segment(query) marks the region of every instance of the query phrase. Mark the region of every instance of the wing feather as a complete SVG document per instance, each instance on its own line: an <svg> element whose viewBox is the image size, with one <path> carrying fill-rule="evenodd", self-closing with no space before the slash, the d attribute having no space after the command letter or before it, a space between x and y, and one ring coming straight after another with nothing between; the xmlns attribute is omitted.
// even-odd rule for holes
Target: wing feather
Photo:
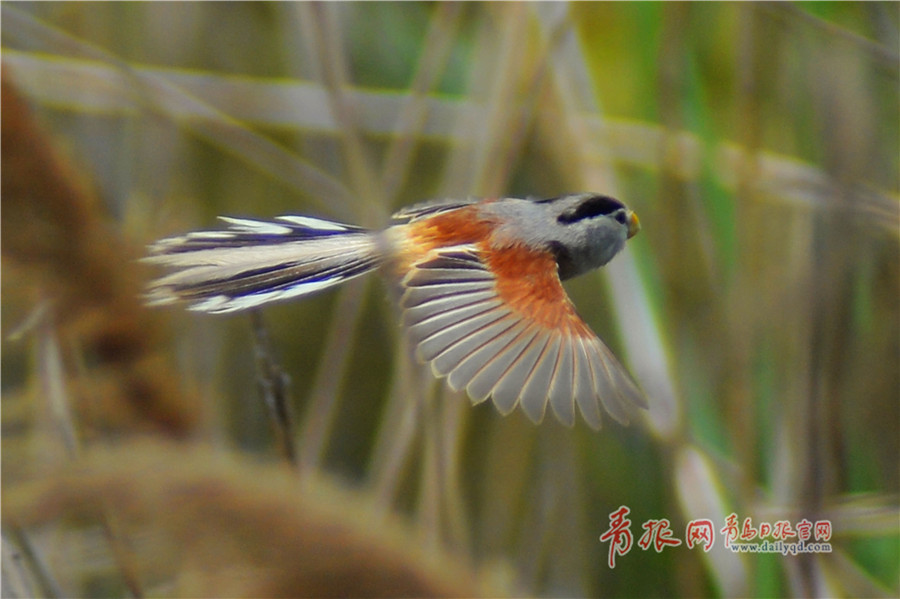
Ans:
<svg viewBox="0 0 900 599"><path fill-rule="evenodd" d="M472 317L448 326L424 339L418 343L418 350L423 360L430 362L447 349L478 331L483 327L493 323L504 316L499 310L490 310L478 314ZM448 373L440 373L441 377Z"/></svg>
<svg viewBox="0 0 900 599"><path fill-rule="evenodd" d="M463 360L497 335L514 324L506 315L498 314L498 320L478 328L455 344L449 347L434 359L432 363L433 370L441 376L456 374L456 369ZM451 384L454 389L458 388Z"/></svg>
<svg viewBox="0 0 900 599"><path fill-rule="evenodd" d="M523 320L517 327L518 333L510 332L506 344L493 355L478 356L483 366L468 384L467 391L474 402L479 403L486 400L513 363L520 357L538 334L539 330Z"/></svg>
<svg viewBox="0 0 900 599"><path fill-rule="evenodd" d="M601 416L597 401L599 392L595 384L591 366L591 358L586 346L589 342L580 338L575 339L576 346L575 355L576 360L575 367L576 386L575 391L575 400L584 419L594 430L599 429L601 425Z"/></svg>
<svg viewBox="0 0 900 599"><path fill-rule="evenodd" d="M575 384L573 371L574 365L574 339L570 336L561 336L561 343L555 375L551 383L549 394L550 404L555 414L560 421L567 426L574 426L574 402Z"/></svg>
<svg viewBox="0 0 900 599"><path fill-rule="evenodd" d="M432 300L421 303L413 307L404 310L403 319L404 326L410 327L431 317L446 310L464 306L484 301L495 299L497 294L490 290L483 290L485 291L439 297Z"/></svg>
<svg viewBox="0 0 900 599"><path fill-rule="evenodd" d="M492 394L495 405L500 412L505 415L511 412L519 401L525 384L528 380L534 368L550 341L551 335L547 330L541 330L530 342L522 353L504 374L493 390Z"/></svg>
<svg viewBox="0 0 900 599"><path fill-rule="evenodd" d="M418 287L409 287L404 291L403 307L408 308L444 297L458 297L473 293L481 292L490 288L483 282L467 282L465 283L456 283L444 285L433 285Z"/></svg>
<svg viewBox="0 0 900 599"><path fill-rule="evenodd" d="M447 331L454 325L468 321L487 312L492 312L502 307L502 302L494 298L456 307L449 307L443 311L434 314L410 326L409 330L412 337L417 343L421 343L441 332Z"/></svg>
<svg viewBox="0 0 900 599"><path fill-rule="evenodd" d="M549 397L549 390L556 372L562 338L562 335L550 335L549 340L533 369L527 381L521 391L519 402L526 415L535 423L540 422L543 418Z"/></svg>
<svg viewBox="0 0 900 599"><path fill-rule="evenodd" d="M489 362L497 359L504 346L509 344L512 339L525 328L523 323L518 319L508 317L485 329L484 339L477 341L481 344L476 348L463 355L448 377L448 384L455 390L461 390L467 387L473 379ZM473 400L483 400L487 396L476 399L477 396L473 396Z"/></svg>
<svg viewBox="0 0 900 599"><path fill-rule="evenodd" d="M420 356L438 376L447 376L451 389L465 389L475 404L490 398L504 416L518 405L533 422L541 422L549 404L562 424L573 426L576 406L587 424L597 430L601 423L599 404L617 421L627 422L632 405L645 405L642 396L613 355L577 315L559 280L555 261L550 253L530 252L519 247L496 254L488 248L469 244L432 249L424 256L412 261L403 282L403 319Z"/></svg>
<svg viewBox="0 0 900 599"><path fill-rule="evenodd" d="M627 424L630 420L627 412L623 409L616 377L604 355L600 343L589 343L587 347L594 377L595 389L605 409L614 419L623 424Z"/></svg>

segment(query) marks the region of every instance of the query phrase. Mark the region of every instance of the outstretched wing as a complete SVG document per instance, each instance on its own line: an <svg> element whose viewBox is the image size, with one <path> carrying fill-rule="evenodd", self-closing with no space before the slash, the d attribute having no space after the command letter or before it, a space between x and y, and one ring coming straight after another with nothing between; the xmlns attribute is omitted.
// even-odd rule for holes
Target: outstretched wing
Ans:
<svg viewBox="0 0 900 599"><path fill-rule="evenodd" d="M626 423L634 405L646 407L646 401L618 361L575 311L560 282L552 255L517 247L494 253L471 244L435 249L413 264L403 280L404 321L422 359L430 363L436 376L447 376L450 387L456 390L466 389L474 404L491 397L500 412L507 415L518 404L532 421L541 422L548 402L558 419L569 427L574 424L575 404L590 427L600 428L599 402L619 422Z"/></svg>

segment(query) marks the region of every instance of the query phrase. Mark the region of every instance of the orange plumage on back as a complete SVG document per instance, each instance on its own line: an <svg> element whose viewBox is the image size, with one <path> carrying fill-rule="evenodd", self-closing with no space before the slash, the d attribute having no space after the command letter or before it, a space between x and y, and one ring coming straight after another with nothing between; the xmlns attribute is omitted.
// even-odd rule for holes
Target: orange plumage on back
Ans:
<svg viewBox="0 0 900 599"><path fill-rule="evenodd" d="M412 222L402 230L402 238L393 240L397 243L396 272L400 279L406 274L413 264L438 248L470 244L474 244L489 237L495 225L479 215L477 204L442 213Z"/></svg>
<svg viewBox="0 0 900 599"><path fill-rule="evenodd" d="M409 237L417 246L417 250L424 253L436 248L467 244L473 244L488 238L494 228L494 224L480 215L477 204L438 214L409 224Z"/></svg>

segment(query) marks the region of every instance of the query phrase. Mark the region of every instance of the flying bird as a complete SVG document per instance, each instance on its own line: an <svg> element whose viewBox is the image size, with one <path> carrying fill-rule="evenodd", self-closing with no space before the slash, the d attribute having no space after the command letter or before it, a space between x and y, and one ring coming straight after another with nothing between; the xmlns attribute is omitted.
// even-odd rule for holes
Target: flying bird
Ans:
<svg viewBox="0 0 900 599"><path fill-rule="evenodd" d="M173 271L150 283L146 301L153 306L187 302L189 310L218 314L236 312L315 293L379 268L400 285L402 320L419 357L454 390L465 389L474 404L491 399L501 414L508 414L518 405L533 422L541 422L548 406L563 424L573 426L576 406L587 424L597 430L601 423L600 405L618 422L627 423L634 406L647 408L646 400L621 364L576 311L560 282L607 264L641 228L637 216L621 202L605 195L582 193L546 199L447 200L417 204L395 213L391 226L378 232L310 216L288 215L269 220L222 217L227 229L192 232L153 243L145 260Z"/></svg>

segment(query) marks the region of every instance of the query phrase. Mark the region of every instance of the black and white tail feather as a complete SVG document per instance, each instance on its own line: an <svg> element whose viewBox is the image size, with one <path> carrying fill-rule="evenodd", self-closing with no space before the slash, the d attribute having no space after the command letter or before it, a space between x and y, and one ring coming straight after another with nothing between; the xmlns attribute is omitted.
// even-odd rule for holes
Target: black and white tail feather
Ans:
<svg viewBox="0 0 900 599"><path fill-rule="evenodd" d="M185 235L161 240L149 246L150 255L143 261L177 270L152 282L146 297L148 305L163 305L186 301L190 310L211 313L228 313L251 308L276 301L300 297L334 286L378 268L383 260L377 234L358 227L305 216L281 216L271 221L224 217L219 217L229 225L225 230L192 232Z"/></svg>

